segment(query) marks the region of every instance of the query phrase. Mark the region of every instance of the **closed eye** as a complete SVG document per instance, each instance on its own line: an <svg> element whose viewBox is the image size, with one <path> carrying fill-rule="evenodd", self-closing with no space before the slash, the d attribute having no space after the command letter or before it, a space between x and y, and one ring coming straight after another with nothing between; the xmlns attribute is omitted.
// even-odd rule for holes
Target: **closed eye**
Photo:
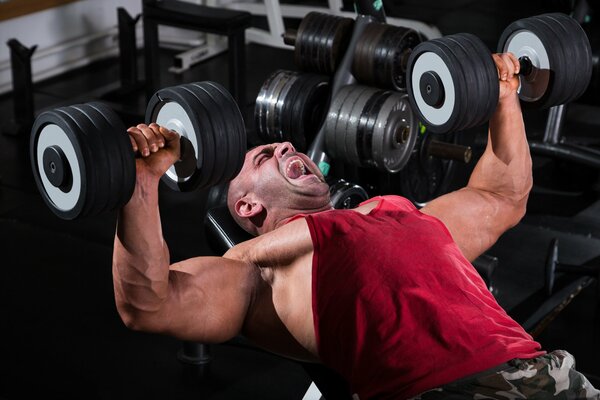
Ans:
<svg viewBox="0 0 600 400"><path fill-rule="evenodd" d="M257 154L254 158L254 162L255 166L259 166L265 161L269 159L273 156L273 149L270 147L265 147L265 148L261 150L261 152Z"/></svg>

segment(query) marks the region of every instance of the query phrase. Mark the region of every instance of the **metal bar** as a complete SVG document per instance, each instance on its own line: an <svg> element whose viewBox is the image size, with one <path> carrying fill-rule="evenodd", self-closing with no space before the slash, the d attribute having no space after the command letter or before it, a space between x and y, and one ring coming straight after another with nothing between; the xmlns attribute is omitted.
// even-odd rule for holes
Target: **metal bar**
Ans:
<svg viewBox="0 0 600 400"><path fill-rule="evenodd" d="M543 138L543 142L550 144L555 144L559 143L562 129L564 122L566 110L565 104L561 104L550 108L548 114L546 125Z"/></svg>
<svg viewBox="0 0 600 400"><path fill-rule="evenodd" d="M467 146L458 145L453 143L444 142L436 140L430 140L427 147L427 153L428 155L444 159L453 160L459 161L465 163L469 163L472 157L472 151L471 147Z"/></svg>
<svg viewBox="0 0 600 400"><path fill-rule="evenodd" d="M574 148L564 144L556 144L531 141L529 144L532 153L575 162L595 168L600 168L600 157L596 154L592 152L587 152L582 149Z"/></svg>
<svg viewBox="0 0 600 400"><path fill-rule="evenodd" d="M121 88L126 89L135 87L138 82L137 59L137 55L136 34L135 27L141 15L137 15L134 19L122 6L117 9L119 36L119 52L120 72Z"/></svg>
<svg viewBox="0 0 600 400"><path fill-rule="evenodd" d="M34 105L31 60L32 55L38 46L35 45L30 48L26 47L16 39L10 39L7 43L10 49L13 90L14 119L17 125L16 131L11 133L18 134L29 130L33 124L34 118Z"/></svg>

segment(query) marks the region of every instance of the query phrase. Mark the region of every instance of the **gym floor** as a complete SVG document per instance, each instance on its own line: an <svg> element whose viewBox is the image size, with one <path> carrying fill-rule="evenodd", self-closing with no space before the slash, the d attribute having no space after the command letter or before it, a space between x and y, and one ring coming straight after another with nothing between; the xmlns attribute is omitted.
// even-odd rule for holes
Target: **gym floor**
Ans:
<svg viewBox="0 0 600 400"><path fill-rule="evenodd" d="M222 399L301 399L311 382L302 368L293 362L258 350L239 337L228 343L210 346L212 361L202 368L183 364L176 358L182 342L172 338L130 331L121 322L115 308L111 274L112 243L116 219L115 213L73 222L59 220L45 207L33 183L28 160L28 137L3 134L0 138L0 246L3 257L0 287L0 399L24 399L42 397L52 399L186 399L199 398ZM536 186L530 198L528 214L520 224L504 235L489 253L501 260L494 276L494 291L501 305L521 323L532 313L531 305L543 302L543 269L549 242L554 236L560 239L560 261L578 265L600 257L600 213L598 172L575 165L534 158ZM596 387L600 387L600 341L597 287L595 282L580 292L537 337L545 349L565 349L575 355L579 369L587 375ZM193 256L213 254L204 237L203 219L209 196L209 191L175 194L161 188L161 208L164 232L174 261ZM107 60L36 85L35 103L37 109L85 100L85 94L118 80L118 68L115 60ZM265 78L277 68L294 69L292 52L251 44L247 48L247 93L246 116L252 115L254 98ZM164 72L162 86L207 79L227 85L227 57L224 53L179 75ZM565 131L589 137L599 132L598 106L571 106ZM526 113L527 128L532 138L543 131L545 114ZM0 121L8 122L12 115L12 97L0 96ZM141 94L123 100L142 116L144 99ZM475 152L480 151L485 131L470 132ZM464 186L468 171L467 167L455 176L452 187ZM172 52L164 51L160 60L161 70L166 71L171 61ZM246 118L252 142L252 118Z"/></svg>

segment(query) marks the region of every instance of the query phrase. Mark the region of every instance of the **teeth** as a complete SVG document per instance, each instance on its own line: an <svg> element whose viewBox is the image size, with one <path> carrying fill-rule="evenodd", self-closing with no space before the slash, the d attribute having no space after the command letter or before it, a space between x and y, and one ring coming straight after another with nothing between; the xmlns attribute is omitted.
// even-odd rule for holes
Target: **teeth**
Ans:
<svg viewBox="0 0 600 400"><path fill-rule="evenodd" d="M296 168L300 170L300 175L306 175L307 172L304 163L300 160L293 160L288 166L287 171L287 175L290 176L292 171L292 169Z"/></svg>

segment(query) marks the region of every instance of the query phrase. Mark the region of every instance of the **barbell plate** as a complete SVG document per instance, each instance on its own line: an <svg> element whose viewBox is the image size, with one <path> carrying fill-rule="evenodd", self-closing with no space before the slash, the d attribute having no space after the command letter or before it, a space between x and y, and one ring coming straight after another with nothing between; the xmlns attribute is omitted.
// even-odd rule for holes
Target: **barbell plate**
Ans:
<svg viewBox="0 0 600 400"><path fill-rule="evenodd" d="M372 147L373 159L377 168L383 171L391 173L397 173L405 166L409 159L415 145L418 134L417 124L407 97L393 92L382 106L378 115L373 133L372 142Z"/></svg>
<svg viewBox="0 0 600 400"><path fill-rule="evenodd" d="M355 86L352 91L352 93L346 101L351 104L351 107L349 113L345 118L346 122L344 129L345 139L345 160L354 165L361 166L362 164L359 154L359 146L361 145L357 140L357 132L360 118L362 111L370 96L368 96L376 90L366 86Z"/></svg>
<svg viewBox="0 0 600 400"><path fill-rule="evenodd" d="M338 117L341 106L349 89L348 86L343 86L338 92L332 100L329 108L325 122L325 135L326 149L329 156L336 159L340 154L337 145L337 136L336 125L338 121Z"/></svg>
<svg viewBox="0 0 600 400"><path fill-rule="evenodd" d="M345 87L343 93L342 93L341 89L339 93L342 97L337 114L337 120L335 124L335 141L336 151L339 158L346 161L347 160L346 143L346 133L345 129L349 112L348 108L349 106L348 100L355 88L353 85Z"/></svg>
<svg viewBox="0 0 600 400"><path fill-rule="evenodd" d="M336 17L335 29L331 40L331 44L327 44L330 49L330 61L328 71L329 74L335 73L348 47L350 41L353 28L354 20L350 18L344 18Z"/></svg>
<svg viewBox="0 0 600 400"><path fill-rule="evenodd" d="M86 161L80 143L80 137L76 132L78 127L70 120L65 118L63 114L54 110L44 112L37 117L32 128L30 144L30 155L34 179L44 201L54 214L60 218L70 220L80 216L86 200L87 183L86 178ZM71 170L72 183L66 192L52 185L44 173L43 156L44 151L50 146L58 146L62 151Z"/></svg>
<svg viewBox="0 0 600 400"><path fill-rule="evenodd" d="M359 154L363 165L367 165L373 167L377 166L373 158L373 136L378 116L382 107L391 95L392 91L374 90L367 101L361 115L359 127L357 134L357 141L359 144Z"/></svg>
<svg viewBox="0 0 600 400"><path fill-rule="evenodd" d="M120 167L116 172L120 179L120 183L117 188L115 202L113 209L119 208L125 205L131 197L135 188L136 174L136 165L134 152L125 127L122 121L114 111L104 104L99 102L91 102L85 104L90 108L95 110L103 117L107 124L106 131L117 150L113 155L113 159L117 162Z"/></svg>
<svg viewBox="0 0 600 400"><path fill-rule="evenodd" d="M277 101L277 107L278 113L276 118L277 120L277 141L279 142L288 141L293 142L292 137L293 134L287 125L289 116L289 107L293 107L293 105L300 93L303 82L300 77L304 74L296 73L288 79L286 84L281 91Z"/></svg>
<svg viewBox="0 0 600 400"><path fill-rule="evenodd" d="M269 142L274 141L268 128L270 124L267 120L267 111L271 102L273 101L274 89L275 82L281 79L282 74L288 73L291 71L277 70L266 79L260 89L255 104L255 114L254 112L256 129L258 134L264 141Z"/></svg>

